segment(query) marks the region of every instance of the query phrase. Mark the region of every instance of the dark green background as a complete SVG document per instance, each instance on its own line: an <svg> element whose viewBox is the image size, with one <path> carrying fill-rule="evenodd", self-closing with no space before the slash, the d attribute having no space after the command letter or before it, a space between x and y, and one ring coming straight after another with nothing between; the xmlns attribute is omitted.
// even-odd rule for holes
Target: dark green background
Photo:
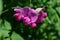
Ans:
<svg viewBox="0 0 60 40"><path fill-rule="evenodd" d="M60 40L60 0L0 0L0 40ZM37 23L37 27L33 29L28 26L25 26L23 22L21 21L19 22L14 19L13 15L14 13L13 8L18 7L18 8L22 8L26 6L28 6L35 9L39 7L41 7L45 6L46 7L44 11L47 12L48 16L46 17L42 23Z"/></svg>

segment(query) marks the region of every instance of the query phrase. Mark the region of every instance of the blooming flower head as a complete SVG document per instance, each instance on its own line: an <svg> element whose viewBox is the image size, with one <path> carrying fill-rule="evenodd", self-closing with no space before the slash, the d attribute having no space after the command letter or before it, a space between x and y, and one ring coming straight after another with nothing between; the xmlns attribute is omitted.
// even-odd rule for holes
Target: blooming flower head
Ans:
<svg viewBox="0 0 60 40"><path fill-rule="evenodd" d="M47 13L42 10L45 8L40 8L34 9L27 7L25 7L21 9L15 8L14 11L17 12L13 15L17 21L24 20L22 21L26 24L24 25L30 25L32 27L30 28L35 28L36 26L36 22L41 22L39 23L43 22L43 19L47 17Z"/></svg>

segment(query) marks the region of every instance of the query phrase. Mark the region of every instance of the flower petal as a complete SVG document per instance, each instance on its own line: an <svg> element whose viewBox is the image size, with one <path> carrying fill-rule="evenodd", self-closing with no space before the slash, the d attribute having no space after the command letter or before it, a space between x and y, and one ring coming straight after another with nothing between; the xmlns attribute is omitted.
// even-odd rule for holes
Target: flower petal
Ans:
<svg viewBox="0 0 60 40"><path fill-rule="evenodd" d="M20 13L21 11L21 9L17 8L15 8L14 11Z"/></svg>
<svg viewBox="0 0 60 40"><path fill-rule="evenodd" d="M37 21L41 23L43 22L43 18L44 18L42 14L41 13L38 17L38 20Z"/></svg>
<svg viewBox="0 0 60 40"><path fill-rule="evenodd" d="M47 13L45 11L43 14L44 19L45 18L47 17Z"/></svg>
<svg viewBox="0 0 60 40"><path fill-rule="evenodd" d="M31 19L31 23L33 23L37 21L38 17L37 14L36 16L32 16Z"/></svg>
<svg viewBox="0 0 60 40"><path fill-rule="evenodd" d="M36 22L38 17L38 16L35 10L33 9L32 9L30 14L32 15L30 15L31 23L32 23Z"/></svg>
<svg viewBox="0 0 60 40"><path fill-rule="evenodd" d="M25 17L28 16L30 8L29 7L25 7L21 10L23 10L23 14Z"/></svg>
<svg viewBox="0 0 60 40"><path fill-rule="evenodd" d="M30 24L30 18L26 17L24 17L24 20L23 20L26 25L29 24Z"/></svg>
<svg viewBox="0 0 60 40"><path fill-rule="evenodd" d="M36 23L32 23L30 26L32 27L30 28L35 28L36 27Z"/></svg>
<svg viewBox="0 0 60 40"><path fill-rule="evenodd" d="M36 11L38 13L39 13L44 9L42 8L37 8Z"/></svg>
<svg viewBox="0 0 60 40"><path fill-rule="evenodd" d="M17 13L13 15L17 21L20 21L21 19L21 17L19 13Z"/></svg>

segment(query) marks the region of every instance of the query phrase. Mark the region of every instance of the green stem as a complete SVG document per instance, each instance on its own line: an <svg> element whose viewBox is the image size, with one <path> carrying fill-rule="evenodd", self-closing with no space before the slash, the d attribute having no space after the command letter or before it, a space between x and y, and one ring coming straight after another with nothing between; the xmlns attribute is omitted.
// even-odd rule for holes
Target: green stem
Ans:
<svg viewBox="0 0 60 40"><path fill-rule="evenodd" d="M31 5L31 0L30 1L30 7Z"/></svg>

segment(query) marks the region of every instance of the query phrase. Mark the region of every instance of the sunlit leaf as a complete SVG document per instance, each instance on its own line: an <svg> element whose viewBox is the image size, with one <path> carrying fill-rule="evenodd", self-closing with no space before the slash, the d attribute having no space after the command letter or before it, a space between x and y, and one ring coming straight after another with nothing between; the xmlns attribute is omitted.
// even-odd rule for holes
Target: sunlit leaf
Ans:
<svg viewBox="0 0 60 40"><path fill-rule="evenodd" d="M52 1L47 1L46 5L49 7L54 7L56 5L56 1L58 0L50 0Z"/></svg>
<svg viewBox="0 0 60 40"><path fill-rule="evenodd" d="M56 26L56 30L58 30L58 35L60 35L60 20L57 24L56 22L55 28Z"/></svg>
<svg viewBox="0 0 60 40"><path fill-rule="evenodd" d="M11 30L11 26L9 22L5 20L5 22L4 23L1 23L1 25L0 24L1 28L6 29L6 30ZM2 21L1 22L2 22Z"/></svg>
<svg viewBox="0 0 60 40"><path fill-rule="evenodd" d="M0 31L4 37L9 37L9 34L7 34L11 31L6 30L1 28Z"/></svg>
<svg viewBox="0 0 60 40"><path fill-rule="evenodd" d="M56 7L56 9L59 15L60 15L60 7Z"/></svg>
<svg viewBox="0 0 60 40"><path fill-rule="evenodd" d="M11 35L12 40L24 40L21 36L14 32L13 31L12 37Z"/></svg>
<svg viewBox="0 0 60 40"><path fill-rule="evenodd" d="M57 0L56 2L58 7L59 5L60 7L60 0Z"/></svg>
<svg viewBox="0 0 60 40"><path fill-rule="evenodd" d="M5 21L5 27L7 30L11 30L11 26L9 22Z"/></svg>

